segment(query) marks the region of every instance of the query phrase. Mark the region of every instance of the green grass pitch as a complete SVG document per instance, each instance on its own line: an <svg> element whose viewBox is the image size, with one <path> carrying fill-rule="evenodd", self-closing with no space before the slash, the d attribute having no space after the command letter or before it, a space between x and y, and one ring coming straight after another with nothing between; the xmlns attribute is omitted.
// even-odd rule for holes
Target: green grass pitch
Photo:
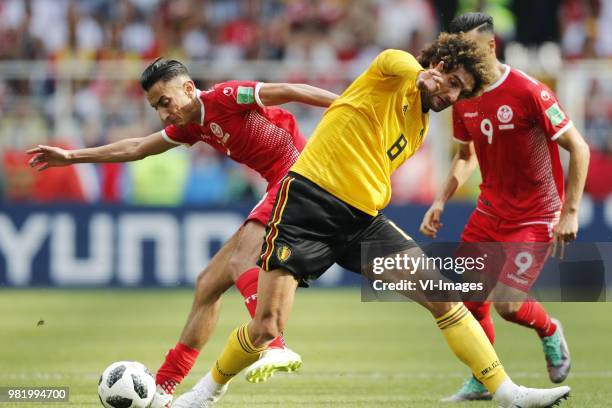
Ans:
<svg viewBox="0 0 612 408"><path fill-rule="evenodd" d="M219 407L439 407L438 399L453 392L469 373L452 355L428 313L417 305L409 303L361 303L359 289L327 290L308 289L299 291L286 334L288 344L302 355L305 364L298 373L279 374L264 384L249 384L241 377L235 379ZM142 361L153 371L157 369L167 350L175 344L191 303L191 290L1 290L0 297L0 386L70 386L70 402L52 404L0 403L0 408L53 407L98 407L97 380L103 369L113 361L127 359ZM564 407L612 407L612 352L610 347L612 303L546 304L549 311L563 321L573 357L573 368L567 383L573 387L572 396ZM496 348L507 370L516 382L532 386L550 387L538 337L528 329L507 323L494 315L497 331ZM176 392L182 393L207 371L232 329L248 318L240 297L233 291L224 298L220 321L212 340L203 351L193 371ZM473 403L473 407L494 407L494 403Z"/></svg>

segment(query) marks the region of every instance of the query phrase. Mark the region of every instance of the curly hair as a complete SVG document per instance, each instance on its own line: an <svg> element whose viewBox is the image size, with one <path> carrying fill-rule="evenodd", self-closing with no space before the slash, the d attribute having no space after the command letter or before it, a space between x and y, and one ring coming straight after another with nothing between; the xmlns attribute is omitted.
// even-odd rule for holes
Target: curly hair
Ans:
<svg viewBox="0 0 612 408"><path fill-rule="evenodd" d="M474 97L480 93L484 87L492 82L495 76L494 71L494 66L488 62L486 50L473 41L467 38L462 34L455 34L441 33L435 42L428 45L422 50L418 60L423 67L436 66L440 61L444 61L443 71L447 73L462 67L473 76L475 83L474 87L472 91L463 95L463 97L468 98Z"/></svg>

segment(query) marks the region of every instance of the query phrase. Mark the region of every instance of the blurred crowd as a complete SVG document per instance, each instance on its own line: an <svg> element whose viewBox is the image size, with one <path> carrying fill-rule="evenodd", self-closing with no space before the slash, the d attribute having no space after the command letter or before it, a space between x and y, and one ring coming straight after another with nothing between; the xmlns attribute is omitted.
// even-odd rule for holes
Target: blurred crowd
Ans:
<svg viewBox="0 0 612 408"><path fill-rule="evenodd" d="M74 76L61 75L63 66L70 69L102 66L108 60L115 71L121 71L120 61L141 62L141 66L161 55L196 64L234 64L252 60L334 67L344 64L365 65L383 48L400 48L416 54L457 14L467 11L483 10L494 16L501 55L535 52L559 57L558 67L582 59L612 61L612 0L370 0L2 0L0 10L0 201L96 201L159 205L196 204L224 204L255 199L263 187L257 176L203 146L172 150L164 155L129 164L83 165L37 173L27 167L23 150L39 143L55 144L73 148L98 145L125 138L145 135L161 128L154 111L147 107L137 81L138 73L114 78L97 74ZM594 77L585 82L588 98L584 107L583 130L594 152L587 188L596 199L612 194L612 184L606 174L612 174L612 81ZM395 202L430 202L444 173L432 164L450 156L450 141L446 149L430 142L395 176ZM292 107L306 136L316 123L321 110ZM314 84L340 93L351 78L329 75L316 78ZM451 136L447 115L432 125L432 130ZM214 81L203 73L192 72L203 89ZM464 198L473 198L477 192L477 179L464 193ZM307 80L290 72L275 81ZM44 62L40 65L24 63L24 72L14 66L17 61Z"/></svg>

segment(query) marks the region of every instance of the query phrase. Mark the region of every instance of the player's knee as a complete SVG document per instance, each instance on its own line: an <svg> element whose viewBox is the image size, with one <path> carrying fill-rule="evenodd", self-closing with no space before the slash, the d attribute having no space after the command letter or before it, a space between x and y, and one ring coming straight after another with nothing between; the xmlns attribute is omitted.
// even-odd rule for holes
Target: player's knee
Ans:
<svg viewBox="0 0 612 408"><path fill-rule="evenodd" d="M476 320L480 321L487 317L490 311L490 303L486 302L463 302L466 307L472 314Z"/></svg>
<svg viewBox="0 0 612 408"><path fill-rule="evenodd" d="M450 311L456 303L450 302L427 302L423 304L432 314L435 318L442 316Z"/></svg>
<svg viewBox="0 0 612 408"><path fill-rule="evenodd" d="M216 283L209 269L205 268L197 277L195 287L195 297L197 302L205 305L209 305L217 302L225 290L218 285Z"/></svg>
<svg viewBox="0 0 612 408"><path fill-rule="evenodd" d="M521 308L522 302L494 302L494 306L498 314L503 318L507 320L512 319L519 310Z"/></svg>
<svg viewBox="0 0 612 408"><path fill-rule="evenodd" d="M230 274L233 281L236 282L240 275L250 268L255 266L255 264L247 261L246 262L244 254L236 253L231 256L228 262L227 267L228 273Z"/></svg>

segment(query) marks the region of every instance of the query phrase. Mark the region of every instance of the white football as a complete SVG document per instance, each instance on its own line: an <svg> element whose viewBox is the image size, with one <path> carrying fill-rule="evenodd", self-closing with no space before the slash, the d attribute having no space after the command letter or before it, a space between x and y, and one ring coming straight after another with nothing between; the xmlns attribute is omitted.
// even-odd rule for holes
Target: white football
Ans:
<svg viewBox="0 0 612 408"><path fill-rule="evenodd" d="M152 401L156 388L155 380L151 374L143 364L133 361L121 361L113 363L105 369L100 378L98 385L98 395L103 406L107 408L146 408Z"/></svg>

